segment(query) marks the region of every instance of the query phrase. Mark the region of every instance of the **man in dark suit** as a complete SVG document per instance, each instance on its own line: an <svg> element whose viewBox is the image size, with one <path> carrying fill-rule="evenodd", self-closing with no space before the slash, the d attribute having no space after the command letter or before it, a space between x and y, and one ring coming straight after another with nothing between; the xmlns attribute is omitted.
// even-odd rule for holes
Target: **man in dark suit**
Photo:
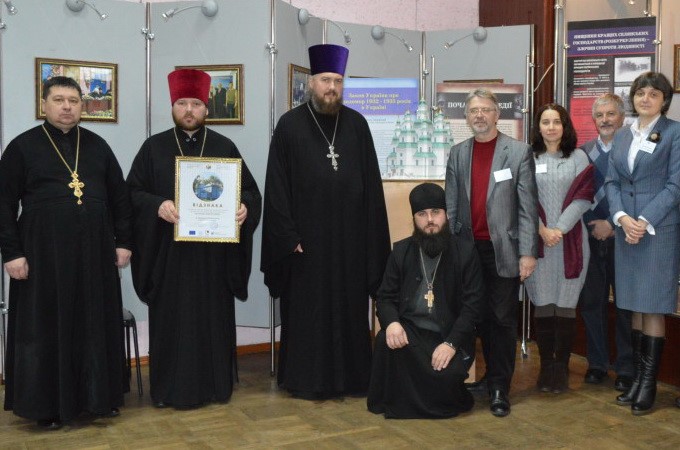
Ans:
<svg viewBox="0 0 680 450"><path fill-rule="evenodd" d="M485 310L478 331L481 338L487 368L486 377L490 398L490 409L493 415L503 417L510 413L509 389L515 365L519 283L531 275L536 266L538 246L538 202L533 154L530 147L499 132L496 125L500 115L497 98L492 91L479 89L470 93L466 100L466 119L475 136L451 148L446 175L446 202L448 219L453 233L474 241L481 263L485 284Z"/></svg>
<svg viewBox="0 0 680 450"><path fill-rule="evenodd" d="M596 98L592 111L593 120L598 132L598 137L580 146L587 154L595 169L595 200L591 209L584 214L583 219L590 231L589 242L591 251L587 274L579 302L580 311L585 327L587 339L587 356L589 367L583 380L590 384L600 384L606 378L609 365L608 338L608 310L610 290L614 291L614 225L609 214L609 207L604 190L604 181L607 173L609 156L615 132L622 127L625 114L625 109L622 99L614 94L608 93ZM614 387L621 392L630 388L634 372L631 341L631 312L616 307L616 361L614 367L617 374Z"/></svg>

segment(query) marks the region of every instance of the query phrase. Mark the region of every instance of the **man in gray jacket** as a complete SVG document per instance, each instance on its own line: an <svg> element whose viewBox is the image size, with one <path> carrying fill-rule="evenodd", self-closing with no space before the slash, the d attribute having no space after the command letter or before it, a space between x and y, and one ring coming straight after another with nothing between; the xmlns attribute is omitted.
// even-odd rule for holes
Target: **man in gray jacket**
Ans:
<svg viewBox="0 0 680 450"><path fill-rule="evenodd" d="M446 198L447 214L452 232L466 239L473 240L481 262L485 287L484 310L478 330L487 367L486 377L490 398L490 409L493 415L503 417L510 413L509 391L514 368L516 349L519 283L531 275L536 266L538 242L538 199L535 178L535 165L531 148L527 145L499 132L496 125L501 112L495 94L489 90L479 89L470 93L466 100L466 119L475 136L454 146L450 152L446 177Z"/></svg>

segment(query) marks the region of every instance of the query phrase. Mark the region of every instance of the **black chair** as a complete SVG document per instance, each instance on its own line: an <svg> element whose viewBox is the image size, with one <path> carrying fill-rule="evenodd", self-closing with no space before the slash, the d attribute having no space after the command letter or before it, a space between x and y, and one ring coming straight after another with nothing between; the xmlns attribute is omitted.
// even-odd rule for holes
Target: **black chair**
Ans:
<svg viewBox="0 0 680 450"><path fill-rule="evenodd" d="M140 398L143 394L143 389L139 354L138 339L136 321L134 316L130 311L123 307L123 326L125 330L126 352L126 359L128 374L128 378L131 379L131 359L130 336L130 331L132 331L135 354L136 371L138 391Z"/></svg>

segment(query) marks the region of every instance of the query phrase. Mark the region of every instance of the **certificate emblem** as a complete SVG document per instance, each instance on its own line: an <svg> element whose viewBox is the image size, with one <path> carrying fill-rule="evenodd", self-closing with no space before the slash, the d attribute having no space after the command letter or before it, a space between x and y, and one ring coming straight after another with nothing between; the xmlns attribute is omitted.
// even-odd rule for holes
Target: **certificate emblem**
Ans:
<svg viewBox="0 0 680 450"><path fill-rule="evenodd" d="M206 172L195 177L193 184L193 189L196 196L199 200L210 202L219 199L223 192L224 188L224 184L217 174L210 172Z"/></svg>

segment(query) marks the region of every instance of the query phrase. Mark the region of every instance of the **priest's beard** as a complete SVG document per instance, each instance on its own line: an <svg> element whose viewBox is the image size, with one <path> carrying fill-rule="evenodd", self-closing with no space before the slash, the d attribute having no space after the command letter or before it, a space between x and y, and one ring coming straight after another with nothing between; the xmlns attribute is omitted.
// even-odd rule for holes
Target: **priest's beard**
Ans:
<svg viewBox="0 0 680 450"><path fill-rule="evenodd" d="M426 254L430 257L434 258L446 249L449 243L451 234L447 220L440 231L436 233L427 233L418 228L414 223L413 237L415 241L423 251Z"/></svg>
<svg viewBox="0 0 680 450"><path fill-rule="evenodd" d="M173 111L173 120L176 126L180 128L185 131L194 131L200 129L204 124L205 120L205 116L202 117L189 112L179 117Z"/></svg>
<svg viewBox="0 0 680 450"><path fill-rule="evenodd" d="M322 95L318 95L309 87L307 92L306 97L310 98L313 107L315 111L321 114L330 115L336 115L340 110L343 103L343 98L340 96L334 99L329 101Z"/></svg>

